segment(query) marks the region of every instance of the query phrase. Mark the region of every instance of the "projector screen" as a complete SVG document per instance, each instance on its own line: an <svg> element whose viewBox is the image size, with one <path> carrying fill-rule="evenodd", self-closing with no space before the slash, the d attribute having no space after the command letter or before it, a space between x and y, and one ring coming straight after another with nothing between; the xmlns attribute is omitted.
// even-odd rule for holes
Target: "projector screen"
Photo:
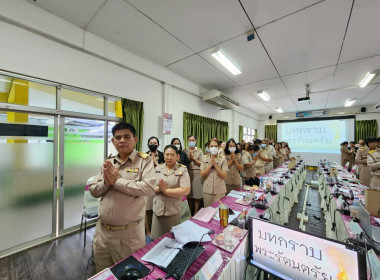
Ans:
<svg viewBox="0 0 380 280"><path fill-rule="evenodd" d="M355 141L355 116L350 116L348 117L324 118L317 118L286 121L277 121L277 142L287 141L292 151L291 156L301 156L305 161L307 165L316 166L320 159L325 158L330 161L338 162L340 165L340 144L345 141Z"/></svg>

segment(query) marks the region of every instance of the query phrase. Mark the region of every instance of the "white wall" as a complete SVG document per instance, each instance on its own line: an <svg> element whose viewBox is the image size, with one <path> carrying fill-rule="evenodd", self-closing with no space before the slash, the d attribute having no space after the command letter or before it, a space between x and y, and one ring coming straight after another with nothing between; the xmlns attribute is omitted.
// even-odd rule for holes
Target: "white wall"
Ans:
<svg viewBox="0 0 380 280"><path fill-rule="evenodd" d="M199 97L200 86L162 67L140 57L76 26L29 2L20 0L6 1L0 12L0 37L4 39L0 45L0 68L4 70L104 93L116 96L144 102L144 113L143 150L147 149L146 142L150 136L155 135L161 140L161 146L167 145L173 137L183 138L183 111L229 122L230 137L238 138L238 126L243 125L256 128L256 120L259 116L243 109L238 109L241 113L230 111L221 111L217 107L202 101ZM162 116L164 112L173 114L174 122L174 135L165 136L162 132Z"/></svg>

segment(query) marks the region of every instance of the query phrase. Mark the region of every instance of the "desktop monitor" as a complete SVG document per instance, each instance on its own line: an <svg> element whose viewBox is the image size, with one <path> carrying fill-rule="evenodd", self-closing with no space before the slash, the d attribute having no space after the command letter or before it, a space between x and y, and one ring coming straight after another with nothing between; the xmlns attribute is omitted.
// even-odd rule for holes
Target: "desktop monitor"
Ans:
<svg viewBox="0 0 380 280"><path fill-rule="evenodd" d="M349 244L339 242L332 240L319 237L303 232L291 229L263 220L251 217L249 219L249 263L275 276L285 279L298 279L302 280L323 279L338 279L363 280L367 278L365 253L363 249Z"/></svg>

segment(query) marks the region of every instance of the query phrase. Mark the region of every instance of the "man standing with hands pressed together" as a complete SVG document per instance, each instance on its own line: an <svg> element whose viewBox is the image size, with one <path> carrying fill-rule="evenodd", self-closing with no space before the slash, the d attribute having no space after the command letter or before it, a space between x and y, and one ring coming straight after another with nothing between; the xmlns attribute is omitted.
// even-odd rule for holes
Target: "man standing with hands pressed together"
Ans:
<svg viewBox="0 0 380 280"><path fill-rule="evenodd" d="M125 123L118 123L112 129L113 136L112 142L118 152L118 156L111 156L106 159L101 170L94 180L89 189L92 195L97 198L101 197L99 212L99 220L96 226L96 230L93 243L95 264L97 273L102 270L127 257L136 251L145 246L145 241L144 224L146 196L151 196L155 194L155 184L156 178L152 159L146 154L135 150L135 145L137 141L135 128L131 124Z"/></svg>

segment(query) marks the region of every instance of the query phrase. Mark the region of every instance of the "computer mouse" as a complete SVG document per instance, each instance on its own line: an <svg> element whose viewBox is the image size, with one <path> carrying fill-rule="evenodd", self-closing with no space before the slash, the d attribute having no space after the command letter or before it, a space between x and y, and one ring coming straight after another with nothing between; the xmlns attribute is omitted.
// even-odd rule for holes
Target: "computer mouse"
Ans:
<svg viewBox="0 0 380 280"><path fill-rule="evenodd" d="M136 280L142 278L141 272L138 269L134 268L130 268L126 270L120 275L120 279L123 280Z"/></svg>

